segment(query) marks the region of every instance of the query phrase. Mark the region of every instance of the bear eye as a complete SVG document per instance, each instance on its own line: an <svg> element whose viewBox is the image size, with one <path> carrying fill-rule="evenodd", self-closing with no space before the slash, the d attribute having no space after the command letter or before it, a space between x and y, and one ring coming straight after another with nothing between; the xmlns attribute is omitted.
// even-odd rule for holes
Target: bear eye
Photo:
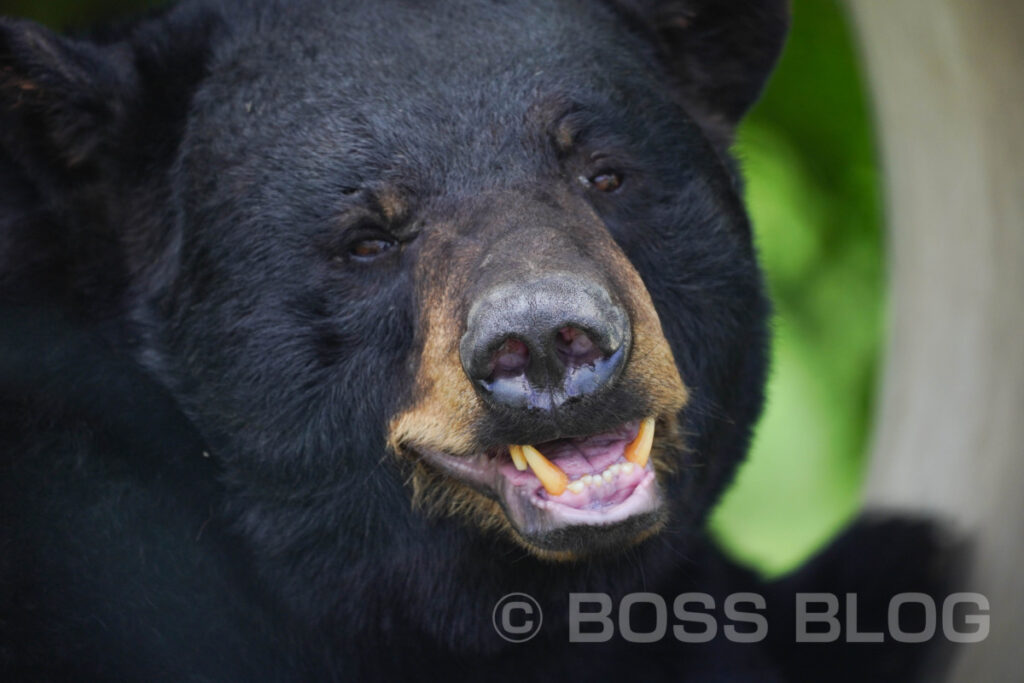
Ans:
<svg viewBox="0 0 1024 683"><path fill-rule="evenodd" d="M616 191L621 187L623 180L622 174L614 171L603 171L585 179L585 184L602 193L610 193Z"/></svg>
<svg viewBox="0 0 1024 683"><path fill-rule="evenodd" d="M354 259L360 261L370 261L375 259L389 251L398 243L394 240L379 238L372 238L370 239L362 239L352 244L349 248L349 255Z"/></svg>

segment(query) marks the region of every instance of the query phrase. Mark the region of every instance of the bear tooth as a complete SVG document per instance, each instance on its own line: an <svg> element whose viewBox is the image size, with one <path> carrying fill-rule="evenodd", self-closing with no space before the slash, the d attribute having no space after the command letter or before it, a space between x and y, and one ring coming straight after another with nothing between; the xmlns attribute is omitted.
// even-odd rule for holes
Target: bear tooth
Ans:
<svg viewBox="0 0 1024 683"><path fill-rule="evenodd" d="M614 477L614 473L609 470L605 470L602 474L602 477L605 482L611 482Z"/></svg>
<svg viewBox="0 0 1024 683"><path fill-rule="evenodd" d="M642 421L637 437L625 448L624 455L626 459L641 468L645 467L649 458L653 442L655 422L654 417L648 417Z"/></svg>
<svg viewBox="0 0 1024 683"><path fill-rule="evenodd" d="M585 485L582 480L576 480L571 482L567 485L567 489L572 493L579 494L583 492Z"/></svg>
<svg viewBox="0 0 1024 683"><path fill-rule="evenodd" d="M568 483L568 476L556 465L549 460L535 448L529 445L524 445L520 447L529 466L541 482L547 492L554 496L559 496L566 490Z"/></svg>
<svg viewBox="0 0 1024 683"><path fill-rule="evenodd" d="M580 480L581 481L586 485L591 485L593 481L593 476L589 474L582 476Z"/></svg>
<svg viewBox="0 0 1024 683"><path fill-rule="evenodd" d="M621 473L626 474L630 474L634 468L634 464L631 462L628 462L621 464L620 469Z"/></svg>
<svg viewBox="0 0 1024 683"><path fill-rule="evenodd" d="M522 447L517 445L510 445L509 450L513 463L517 470L522 471L527 470L528 466L527 462L522 450Z"/></svg>

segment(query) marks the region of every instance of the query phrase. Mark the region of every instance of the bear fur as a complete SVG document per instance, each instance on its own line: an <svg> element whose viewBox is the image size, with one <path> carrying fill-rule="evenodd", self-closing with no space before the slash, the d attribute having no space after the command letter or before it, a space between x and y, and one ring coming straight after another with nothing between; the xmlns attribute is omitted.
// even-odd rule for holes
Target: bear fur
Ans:
<svg viewBox="0 0 1024 683"><path fill-rule="evenodd" d="M783 0L374 0L189 0L73 39L14 18L0 22L0 582L0 670L6 680L556 680L913 681L934 658L934 644L794 644L792 611L795 592L858 593L861 631L883 628L889 596L907 590L941 596L950 575L950 558L930 524L909 520L861 520L796 574L768 583L725 557L704 532L706 516L744 456L763 398L769 313L729 145L736 124L756 99L783 44L788 15ZM631 354L614 385L547 411L501 408L462 375L457 352L473 305L496 278L510 287L531 282L531 268L591 275L605 284L632 320ZM657 409L663 437L654 453L662 503L643 525L579 528L531 537L495 496L482 493L427 457L433 447L458 460L473 450L575 437L641 418ZM758 643L681 644L670 634L656 643L569 643L569 594L602 592L616 605L627 594L711 594L719 610L727 595L748 591L763 596L769 635ZM494 604L512 591L533 595L545 612L540 636L520 645L499 638L491 624ZM636 607L632 629L650 632L653 614Z"/></svg>

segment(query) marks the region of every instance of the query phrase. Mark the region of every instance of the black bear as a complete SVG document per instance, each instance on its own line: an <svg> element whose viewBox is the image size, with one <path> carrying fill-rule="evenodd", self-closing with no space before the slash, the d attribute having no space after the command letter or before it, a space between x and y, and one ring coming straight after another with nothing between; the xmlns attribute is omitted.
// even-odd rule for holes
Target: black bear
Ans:
<svg viewBox="0 0 1024 683"><path fill-rule="evenodd" d="M926 524L863 521L795 576L768 584L727 560L705 537L704 519L744 454L762 402L768 310L729 144L737 122L756 99L784 41L785 0L195 0L71 39L17 19L0 22L0 453L0 664L4 680L565 680L912 680L930 659L930 644L803 642L793 634L800 591L856 596L860 631L884 631L890 597L902 590L941 596L949 562ZM927 616L908 610L903 630L919 632ZM853 614L846 606L816 624L830 627Z"/></svg>

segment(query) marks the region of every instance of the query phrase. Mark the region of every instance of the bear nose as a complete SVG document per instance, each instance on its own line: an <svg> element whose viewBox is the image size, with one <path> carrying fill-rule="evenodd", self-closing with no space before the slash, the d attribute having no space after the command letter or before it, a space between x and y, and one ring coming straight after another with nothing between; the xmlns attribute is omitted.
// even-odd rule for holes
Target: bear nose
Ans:
<svg viewBox="0 0 1024 683"><path fill-rule="evenodd" d="M607 289L597 282L566 274L560 274L491 287L471 305L467 321L467 330L460 343L460 355L464 370L485 400L496 406L550 410L570 400L592 395L614 382L625 363L630 341L629 319L623 308L614 302Z"/></svg>

